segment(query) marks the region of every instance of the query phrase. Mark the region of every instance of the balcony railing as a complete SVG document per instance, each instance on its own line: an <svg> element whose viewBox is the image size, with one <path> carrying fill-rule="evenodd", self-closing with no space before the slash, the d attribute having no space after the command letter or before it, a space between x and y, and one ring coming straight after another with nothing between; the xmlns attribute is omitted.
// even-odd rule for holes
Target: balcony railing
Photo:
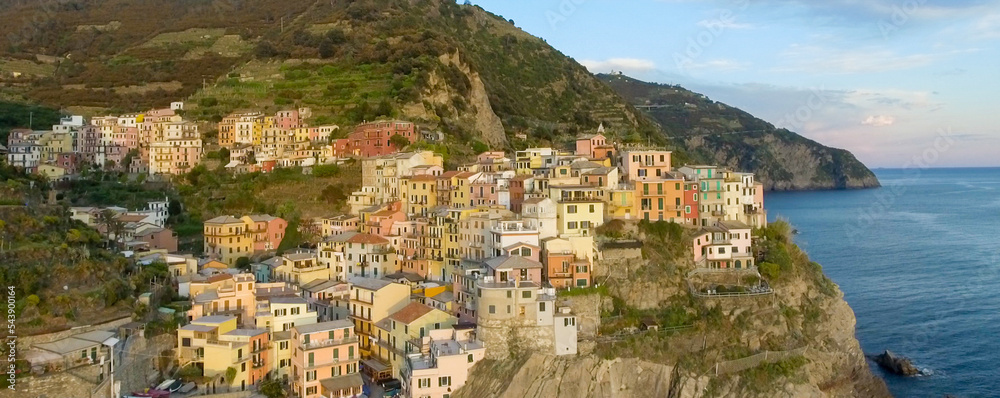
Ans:
<svg viewBox="0 0 1000 398"><path fill-rule="evenodd" d="M328 339L315 341L311 341L309 344L303 343L299 343L299 348L303 350L311 350L333 346L355 343L359 341L357 336L351 336L351 337L340 339Z"/></svg>

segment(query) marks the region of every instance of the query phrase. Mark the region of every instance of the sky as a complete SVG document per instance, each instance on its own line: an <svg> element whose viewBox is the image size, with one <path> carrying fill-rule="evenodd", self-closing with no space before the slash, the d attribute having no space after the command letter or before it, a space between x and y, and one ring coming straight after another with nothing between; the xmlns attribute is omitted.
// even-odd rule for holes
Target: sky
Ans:
<svg viewBox="0 0 1000 398"><path fill-rule="evenodd" d="M869 167L936 167L1000 166L1000 19L1000 0L474 0L475 5L514 21L516 26L542 39L596 73L619 71L642 80L681 85L826 145L850 150Z"/></svg>

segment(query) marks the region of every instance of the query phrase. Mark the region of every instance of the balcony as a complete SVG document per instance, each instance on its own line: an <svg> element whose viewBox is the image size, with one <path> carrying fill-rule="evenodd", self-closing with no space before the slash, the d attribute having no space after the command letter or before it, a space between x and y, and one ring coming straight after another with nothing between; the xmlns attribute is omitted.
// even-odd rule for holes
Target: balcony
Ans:
<svg viewBox="0 0 1000 398"><path fill-rule="evenodd" d="M312 341L308 344L302 343L298 344L299 348L305 351L328 347L356 343L359 341L357 335L342 339L328 339L316 341Z"/></svg>
<svg viewBox="0 0 1000 398"><path fill-rule="evenodd" d="M257 369L262 368L266 365L265 361L261 360L257 361L253 361L252 365L253 369Z"/></svg>

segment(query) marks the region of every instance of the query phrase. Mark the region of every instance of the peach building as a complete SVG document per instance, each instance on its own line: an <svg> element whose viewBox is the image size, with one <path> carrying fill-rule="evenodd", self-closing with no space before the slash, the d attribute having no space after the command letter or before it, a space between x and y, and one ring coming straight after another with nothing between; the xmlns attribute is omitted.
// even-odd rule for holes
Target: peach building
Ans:
<svg viewBox="0 0 1000 398"><path fill-rule="evenodd" d="M618 164L622 169L623 173L623 177L629 181L635 181L641 177L661 177L666 173L671 172L671 152L662 150L644 150L626 149L621 152L618 160Z"/></svg>
<svg viewBox="0 0 1000 398"><path fill-rule="evenodd" d="M291 331L291 340L293 345L292 366L292 389L294 396L302 398L344 398L357 396L362 393L362 379L359 373L359 362L361 358L357 336L354 332L352 323L346 319L295 327Z"/></svg>
<svg viewBox="0 0 1000 398"><path fill-rule="evenodd" d="M416 397L441 398L448 397L465 384L472 367L486 356L483 342L475 339L475 328L470 325L456 325L451 328L430 330L427 335L408 343L414 351L406 357L400 370L403 396Z"/></svg>
<svg viewBox="0 0 1000 398"><path fill-rule="evenodd" d="M149 174L170 174L174 175L186 172L199 164L203 153L202 142L196 124L188 122L173 122L164 125L163 134L163 140L149 144Z"/></svg>

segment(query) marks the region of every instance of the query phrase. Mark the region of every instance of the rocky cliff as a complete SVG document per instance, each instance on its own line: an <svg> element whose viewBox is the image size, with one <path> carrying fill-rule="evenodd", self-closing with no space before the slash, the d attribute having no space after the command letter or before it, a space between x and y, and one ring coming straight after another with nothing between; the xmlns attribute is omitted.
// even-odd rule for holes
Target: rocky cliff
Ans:
<svg viewBox="0 0 1000 398"><path fill-rule="evenodd" d="M457 392L456 397L731 397L890 397L884 382L872 374L854 334L856 320L838 287L824 276L820 268L789 242L773 237L763 245L768 260L777 261L775 270L763 265L775 294L755 297L727 298L696 298L686 286L688 281L700 282L688 275L692 265L664 258L666 244L647 235L643 258L622 260L620 255L595 264L596 279L606 284L594 294L561 298L581 318L580 355L563 357L530 354L504 361L488 361L477 365L468 384ZM723 286L756 283L753 276L708 275L714 285ZM636 331L637 320L658 320L661 331ZM587 332L589 322L600 322L599 335Z"/></svg>

